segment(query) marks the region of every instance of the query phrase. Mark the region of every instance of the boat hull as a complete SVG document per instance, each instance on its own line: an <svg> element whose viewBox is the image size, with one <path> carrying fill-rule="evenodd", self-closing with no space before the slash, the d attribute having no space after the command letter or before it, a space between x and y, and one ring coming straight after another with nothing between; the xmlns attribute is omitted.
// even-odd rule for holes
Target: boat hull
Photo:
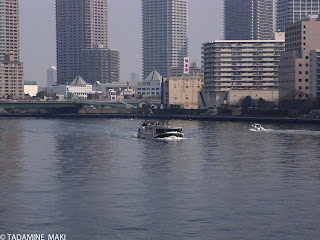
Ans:
<svg viewBox="0 0 320 240"><path fill-rule="evenodd" d="M181 138L184 137L184 134L181 127L177 128L158 126L140 126L142 127L138 127L138 137L141 138L152 138L157 139L173 137Z"/></svg>
<svg viewBox="0 0 320 240"><path fill-rule="evenodd" d="M184 134L182 133L167 133L163 134L160 134L153 137L154 138L156 139L159 138L157 139L162 138L175 137L179 138L183 138L184 136Z"/></svg>

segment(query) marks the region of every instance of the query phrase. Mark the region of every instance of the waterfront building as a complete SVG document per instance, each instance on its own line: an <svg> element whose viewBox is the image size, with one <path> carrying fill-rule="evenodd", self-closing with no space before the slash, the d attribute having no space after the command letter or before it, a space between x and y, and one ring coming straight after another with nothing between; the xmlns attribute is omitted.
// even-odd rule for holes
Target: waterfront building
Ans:
<svg viewBox="0 0 320 240"><path fill-rule="evenodd" d="M15 56L11 55L7 55L6 53L4 61L0 61L0 98L10 96L17 98L25 97L24 96L24 68L23 63L13 60Z"/></svg>
<svg viewBox="0 0 320 240"><path fill-rule="evenodd" d="M115 91L117 94L117 96L123 96L124 100L126 97L127 96L131 96L135 94L136 93L137 83L138 82L122 82L102 83L98 81L93 84L93 91L100 92L106 97L108 96L108 91L111 90Z"/></svg>
<svg viewBox="0 0 320 240"><path fill-rule="evenodd" d="M70 0L56 0L56 24L57 66L57 80L58 84L66 84L72 81L76 76L80 74L81 64L81 54L83 49L89 49L93 48L94 44L102 44L106 49L108 46L108 33L107 19L108 5L107 0L76 0L78 1Z"/></svg>
<svg viewBox="0 0 320 240"><path fill-rule="evenodd" d="M318 49L310 51L310 98L315 101L319 103L320 103L320 49Z"/></svg>
<svg viewBox="0 0 320 240"><path fill-rule="evenodd" d="M136 93L139 95L143 95L147 97L155 97L159 98L161 95L161 88L162 76L155 70L153 70L147 77L144 81L138 83L138 85L136 89Z"/></svg>
<svg viewBox="0 0 320 240"><path fill-rule="evenodd" d="M273 20L274 16L273 4L273 0L224 0L224 40L267 40L272 38L273 30Z"/></svg>
<svg viewBox="0 0 320 240"><path fill-rule="evenodd" d="M285 38L286 50L281 55L279 79L280 79L280 83L279 87L280 93L280 101L287 99L293 100L296 99L305 99L309 98L310 90L310 51L315 50L320 48L320 20L319 15L312 15L312 16L289 25L286 28Z"/></svg>
<svg viewBox="0 0 320 240"><path fill-rule="evenodd" d="M161 76L168 77L169 73L171 67L183 67L183 63L184 57L188 56L188 0L142 0L142 33L143 79L144 79L154 70L160 73Z"/></svg>
<svg viewBox="0 0 320 240"><path fill-rule="evenodd" d="M36 81L25 81L24 84L24 94L27 95L32 96L30 97L35 97L37 95L39 88Z"/></svg>
<svg viewBox="0 0 320 240"><path fill-rule="evenodd" d="M316 15L320 13L320 0L277 0L276 9L276 30L279 31L285 31L286 26L287 26L311 15Z"/></svg>
<svg viewBox="0 0 320 240"><path fill-rule="evenodd" d="M229 41L225 40L208 42L203 44L202 49L202 53L204 72L204 81L203 94L206 107L220 107L233 105L237 105L242 98L249 95L254 99L259 99L261 96L265 100L277 102L279 95L279 69L280 53L285 50L284 40L279 39L275 40L237 40Z"/></svg>
<svg viewBox="0 0 320 240"><path fill-rule="evenodd" d="M47 69L47 87L54 85L58 84L57 83L57 67L55 66L51 66L51 67Z"/></svg>
<svg viewBox="0 0 320 240"><path fill-rule="evenodd" d="M203 77L204 75L204 73L203 68L202 68L198 66L197 62L193 62L190 64L189 71L189 76L198 77ZM184 68L182 67L172 67L170 70L170 77L180 77L184 75Z"/></svg>
<svg viewBox="0 0 320 240"><path fill-rule="evenodd" d="M164 108L172 108L176 107L184 109L200 109L203 105L201 93L203 82L203 77L199 76L181 76L179 77L174 77L164 78L162 85L163 85L162 96L163 96L162 103L164 106Z"/></svg>
<svg viewBox="0 0 320 240"><path fill-rule="evenodd" d="M65 98L69 98L76 97L82 99L87 99L89 94L93 94L97 93L97 92L93 90L93 88L91 84L87 84L81 76L77 76L70 84L66 85L54 85L47 88L47 95L53 97L58 95L61 96L61 95Z"/></svg>
<svg viewBox="0 0 320 240"><path fill-rule="evenodd" d="M81 65L80 75L84 78L87 82L92 84L98 81L102 83L107 83L116 82L120 81L120 54L118 50L107 49L102 45L95 44L93 49L86 49L82 50Z"/></svg>
<svg viewBox="0 0 320 240"><path fill-rule="evenodd" d="M20 50L19 45L19 0L4 0L0 2L0 97L12 96L17 97L24 97L24 68L23 63L20 62L20 58L19 54Z"/></svg>

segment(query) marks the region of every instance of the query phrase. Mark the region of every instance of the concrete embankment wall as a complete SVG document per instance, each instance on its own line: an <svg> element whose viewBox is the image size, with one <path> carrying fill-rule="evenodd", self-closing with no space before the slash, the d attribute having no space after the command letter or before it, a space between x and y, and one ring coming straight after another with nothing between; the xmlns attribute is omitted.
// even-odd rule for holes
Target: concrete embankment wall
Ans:
<svg viewBox="0 0 320 240"><path fill-rule="evenodd" d="M211 121L226 121L239 122L262 123L287 123L320 124L320 119L291 118L264 117L252 117L248 116L244 117L234 116L213 116L179 115L174 114L168 115L149 114L121 113L103 113L95 114L84 113L80 114L0 114L0 117L5 118L125 118L132 119L130 118L144 119L148 119L171 120L175 119L178 120L188 120Z"/></svg>

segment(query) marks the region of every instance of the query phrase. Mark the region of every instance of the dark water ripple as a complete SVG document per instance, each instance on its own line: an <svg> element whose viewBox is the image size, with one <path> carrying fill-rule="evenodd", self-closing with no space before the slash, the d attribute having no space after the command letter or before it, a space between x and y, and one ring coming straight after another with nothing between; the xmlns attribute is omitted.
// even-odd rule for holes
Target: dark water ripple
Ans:
<svg viewBox="0 0 320 240"><path fill-rule="evenodd" d="M185 127L186 138L181 141L162 141L137 139L137 128L141 120L98 119L46 120L40 119L0 119L0 233L66 233L68 239L257 239L317 239L320 235L320 196L319 192L320 174L320 126L312 125L265 125L266 132L249 132L250 125L245 123L182 121L172 121L171 124Z"/></svg>

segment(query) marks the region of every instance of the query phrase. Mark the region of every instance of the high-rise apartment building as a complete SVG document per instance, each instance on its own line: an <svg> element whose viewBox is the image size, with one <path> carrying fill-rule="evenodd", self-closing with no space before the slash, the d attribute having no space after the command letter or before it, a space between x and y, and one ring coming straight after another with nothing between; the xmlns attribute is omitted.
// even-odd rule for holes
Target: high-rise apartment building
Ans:
<svg viewBox="0 0 320 240"><path fill-rule="evenodd" d="M19 60L19 0L1 0L0 3L0 97L9 96L20 97L24 97L24 83L23 64Z"/></svg>
<svg viewBox="0 0 320 240"><path fill-rule="evenodd" d="M49 87L53 85L56 85L57 83L57 67L55 66L51 66L51 67L47 69L47 87Z"/></svg>
<svg viewBox="0 0 320 240"><path fill-rule="evenodd" d="M319 15L313 15L308 18L291 24L286 27L285 38L286 50L281 55L279 79L280 81L279 87L280 95L280 100L308 99L310 94L310 51L320 49L320 19Z"/></svg>
<svg viewBox="0 0 320 240"><path fill-rule="evenodd" d="M235 105L239 104L239 100L249 95L254 99L262 98L265 100L277 102L279 97L279 68L280 54L284 49L284 40L249 40L213 41L203 44L204 87L203 93L205 100L206 107L217 107Z"/></svg>
<svg viewBox="0 0 320 240"><path fill-rule="evenodd" d="M92 84L98 81L101 83L107 83L116 82L120 81L120 55L119 51L105 48L101 45L97 45L91 49L84 49L82 52L82 62L81 66L80 75L84 78L86 82Z"/></svg>
<svg viewBox="0 0 320 240"><path fill-rule="evenodd" d="M273 0L224 0L224 36L225 40L267 40L272 38L273 32L273 15L274 11Z"/></svg>
<svg viewBox="0 0 320 240"><path fill-rule="evenodd" d="M276 30L279 31L285 31L286 26L290 24L294 23L299 20L307 17L310 15L320 14L320 0L277 0L276 9Z"/></svg>
<svg viewBox="0 0 320 240"><path fill-rule="evenodd" d="M156 70L164 77L169 77L169 72L171 67L183 67L184 61L183 63L184 57L188 57L188 0L142 0L142 21L143 29L142 27L143 59L143 80L154 70Z"/></svg>
<svg viewBox="0 0 320 240"><path fill-rule="evenodd" d="M56 34L57 56L57 74L58 84L63 84L71 82L80 72L81 62L81 53L83 49L89 49L93 48L94 44L101 44L106 48L108 47L107 34L108 29L107 22L107 17L108 5L107 0L56 0Z"/></svg>

